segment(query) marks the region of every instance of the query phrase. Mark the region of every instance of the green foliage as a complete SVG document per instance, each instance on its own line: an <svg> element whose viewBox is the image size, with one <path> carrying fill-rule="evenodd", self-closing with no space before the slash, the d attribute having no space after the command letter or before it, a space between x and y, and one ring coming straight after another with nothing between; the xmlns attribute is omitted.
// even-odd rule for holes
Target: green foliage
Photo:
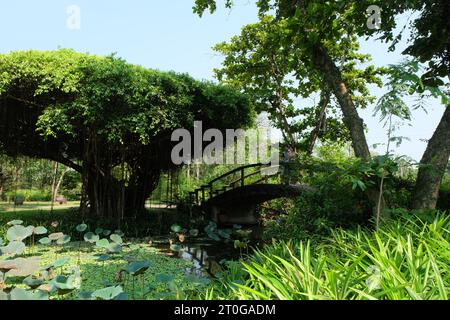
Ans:
<svg viewBox="0 0 450 320"><path fill-rule="evenodd" d="M126 271L127 272L131 275L133 276L137 276L143 274L150 266L150 262L148 261L135 261L137 262L132 262L127 266Z"/></svg>
<svg viewBox="0 0 450 320"><path fill-rule="evenodd" d="M91 297L95 300L113 300L123 293L123 289L119 286L114 286L116 287L109 287L101 289L98 290L92 293Z"/></svg>
<svg viewBox="0 0 450 320"><path fill-rule="evenodd" d="M76 231L80 232L81 233L85 231L88 227L86 224L81 224L76 227Z"/></svg>
<svg viewBox="0 0 450 320"><path fill-rule="evenodd" d="M89 232L84 235L84 239L86 242L95 243L100 240L99 236L91 232Z"/></svg>
<svg viewBox="0 0 450 320"><path fill-rule="evenodd" d="M118 235L119 231L111 235L112 243L105 239L98 240L98 244L104 244L100 249L91 244L81 246L73 243L64 247L58 246L45 246L53 241L44 236L47 241L41 241L44 245L38 245L35 252L34 246L27 249L24 243L20 242L22 251L13 254L22 254L26 248L26 255L33 254L38 255L27 258L20 257L12 259L9 252L5 252L2 246L0 261L0 287L4 288L6 284L12 291L8 293L0 289L0 300L8 300L75 299L124 300L128 299L128 294L135 298L137 293L141 299L150 298L154 299L173 298L182 299L196 290L200 290L209 282L201 277L184 278L183 270L188 267L192 267L192 263L182 260L165 257L155 249L149 247L145 244L125 245L125 252L121 255L123 239ZM58 232L57 227L64 223L52 223L53 233L48 236L55 241L61 241L61 244L67 244L71 236ZM25 228L17 221L12 221L10 234L18 228L32 232L38 229L33 227ZM164 272L170 272L170 279L164 282L160 275ZM110 252L117 253L113 256L102 254L105 249ZM142 284L135 290L134 277ZM60 252L64 252L64 257L55 260L54 255L58 256ZM130 275L130 280L122 275L123 270ZM11 247L19 241L10 241L7 246ZM130 262L125 260L132 256L134 261ZM71 231L79 232L72 226ZM76 260L78 266L72 265Z"/></svg>
<svg viewBox="0 0 450 320"><path fill-rule="evenodd" d="M50 191L46 190L30 189L19 189L16 191L10 191L6 192L6 196L10 199L14 199L16 197L21 197L26 201L28 202L33 201L51 201L51 195Z"/></svg>
<svg viewBox="0 0 450 320"><path fill-rule="evenodd" d="M262 15L258 23L243 26L240 36L233 37L229 43L223 42L213 48L225 57L222 68L215 70L217 78L221 81L242 90L253 97L258 111L266 111L275 126L282 131L285 142L291 145L300 145L306 151L315 132L323 141L348 141L350 137L335 104L330 101L331 90L323 81L324 75L319 73L311 64L311 45L305 41L304 36L315 34L312 32L301 32L296 19L278 19L270 15ZM359 47L356 36L345 34L344 28L338 24L334 28L340 39L325 39L322 43L327 49L331 57L342 70L342 76L351 92L352 98L358 107L364 108L374 100L366 86L370 83L381 85L380 75L385 70L371 66L359 70L358 65L370 61L370 56L357 53ZM309 97L313 101L320 94L321 101L310 105L305 102ZM302 107L294 102L302 98ZM313 14L319 14L316 7Z"/></svg>
<svg viewBox="0 0 450 320"><path fill-rule="evenodd" d="M239 264L245 274L233 275L232 271L223 278L223 282L216 285L213 297L223 299L285 299L292 300L341 299L347 300L362 299L398 300L402 299L438 299L447 300L450 288L450 275L448 250L441 250L450 246L450 217L435 213L431 222L425 222L417 217L392 221L383 225L378 232L360 229L352 232L341 230L335 231L329 241L312 247L308 242L275 242L251 256ZM239 267L233 272L238 274Z"/></svg>

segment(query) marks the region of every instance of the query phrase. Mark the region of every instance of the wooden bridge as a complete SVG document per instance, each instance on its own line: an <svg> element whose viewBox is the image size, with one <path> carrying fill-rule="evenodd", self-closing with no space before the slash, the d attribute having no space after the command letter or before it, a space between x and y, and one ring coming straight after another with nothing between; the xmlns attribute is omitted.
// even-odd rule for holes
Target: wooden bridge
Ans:
<svg viewBox="0 0 450 320"><path fill-rule="evenodd" d="M194 205L200 207L203 212L209 214L212 220L220 224L232 224L249 225L258 223L257 215L257 206L264 202L278 198L291 198L299 196L303 191L312 191L309 186L294 184L289 180L289 173L284 170L289 170L289 163L282 163L276 166L271 166L260 164L252 164L243 166L232 170L212 180L207 184L200 187L189 194L190 202Z"/></svg>

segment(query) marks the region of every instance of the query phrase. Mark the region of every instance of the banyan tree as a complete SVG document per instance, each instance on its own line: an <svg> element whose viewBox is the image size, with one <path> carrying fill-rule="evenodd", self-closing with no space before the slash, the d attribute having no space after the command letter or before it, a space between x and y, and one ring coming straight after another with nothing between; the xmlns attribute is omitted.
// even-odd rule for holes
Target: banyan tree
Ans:
<svg viewBox="0 0 450 320"><path fill-rule="evenodd" d="M170 141L173 130L179 128L193 129L194 120L203 120L203 128L213 127L219 129L245 127L251 124L253 119L252 104L246 96L228 87L194 80L189 75L157 71L130 64L114 56L102 57L80 53L70 50L51 51L23 51L0 55L0 149L10 156L22 155L53 160L70 167L79 172L83 179L83 189L82 208L92 215L120 220L144 209L146 200L157 185L161 171L170 169L173 165L170 158L171 150L175 142Z"/></svg>

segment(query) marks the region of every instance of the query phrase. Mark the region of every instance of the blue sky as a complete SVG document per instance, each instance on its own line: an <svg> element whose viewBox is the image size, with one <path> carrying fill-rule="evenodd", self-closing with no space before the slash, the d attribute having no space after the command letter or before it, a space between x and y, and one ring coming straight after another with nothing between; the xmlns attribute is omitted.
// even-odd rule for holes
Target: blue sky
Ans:
<svg viewBox="0 0 450 320"><path fill-rule="evenodd" d="M233 10L221 8L213 15L206 14L202 19L192 13L193 0L71 0L16 0L0 2L0 52L5 53L16 50L34 49L51 50L61 47L74 49L78 51L104 55L114 53L132 63L163 70L173 70L179 72L186 72L199 79L213 79L213 68L219 67L222 59L210 49L216 43L227 40L238 33L243 25L257 21L256 10L252 0L236 0ZM428 115L421 111L414 112L414 118L410 127L405 126L395 134L410 137L411 141L405 141L395 152L407 155L419 161L427 144L419 140L430 138L438 123L444 109L437 101L430 100ZM373 54L373 64L380 66L398 62L401 58L399 52L387 53L387 46L371 40L362 42L362 52ZM370 145L386 141L386 131L376 118L372 117L372 108L359 112L370 129L367 135ZM69 5L78 5L81 10L81 29L72 31L65 25L69 16L66 11ZM372 88L374 95L380 96L383 90Z"/></svg>

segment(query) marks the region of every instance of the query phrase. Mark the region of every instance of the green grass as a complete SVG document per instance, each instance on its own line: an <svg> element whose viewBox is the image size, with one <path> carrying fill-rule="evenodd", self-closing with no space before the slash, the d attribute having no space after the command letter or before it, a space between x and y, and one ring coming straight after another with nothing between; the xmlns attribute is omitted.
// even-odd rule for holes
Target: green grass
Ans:
<svg viewBox="0 0 450 320"><path fill-rule="evenodd" d="M330 299L381 299L392 300L415 299L437 299L448 300L450 296L450 216L438 215L432 222L426 222L416 218L405 218L387 223L377 232L368 230L346 231L335 231L329 241L312 247L308 242L275 242L241 262L239 266L234 265L230 272L224 274L221 280L204 297L212 299L276 299L299 300Z"/></svg>
<svg viewBox="0 0 450 320"><path fill-rule="evenodd" d="M50 211L51 207L51 202L47 201L37 202L26 202L20 206L14 206L14 203L0 202L0 215L6 212L11 212L20 213L28 211L32 211L29 213L35 213L39 211ZM62 210L70 208L75 208L79 207L80 201L70 201L65 204L61 205L57 203L54 204L54 210Z"/></svg>

